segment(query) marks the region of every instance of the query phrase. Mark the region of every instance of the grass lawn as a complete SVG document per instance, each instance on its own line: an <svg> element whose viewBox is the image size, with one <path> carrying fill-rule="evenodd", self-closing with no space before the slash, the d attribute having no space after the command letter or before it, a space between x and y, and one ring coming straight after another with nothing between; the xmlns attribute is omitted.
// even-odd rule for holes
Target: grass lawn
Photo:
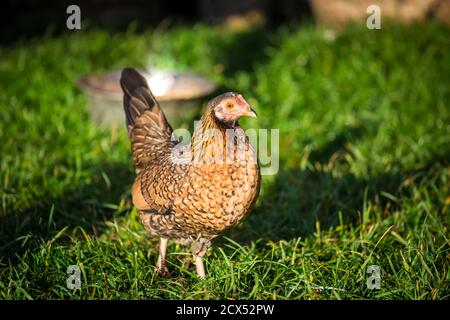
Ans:
<svg viewBox="0 0 450 320"><path fill-rule="evenodd" d="M113 34L100 30L69 32L57 37L47 35L0 49L0 299L298 299L450 299L450 28L434 24L405 26L384 24L381 31L352 26L333 39L317 27L239 32L210 28L202 25L136 32L132 27L125 33ZM97 127L89 121L86 96L74 86L74 79L81 74L147 64L197 72L210 76L220 87L219 91L234 90L243 94L257 110L259 118L242 120L244 128L278 128L280 132L280 169L277 175L263 177L262 190L255 210L243 224L214 243L206 258L207 279L197 280L188 249L173 243L169 245L169 266L173 277L164 280L154 273L158 240L151 238L143 228L130 201L130 187L135 173L124 128L115 132ZM75 264L81 268L81 290L66 289L67 267ZM381 266L381 289L369 290L366 285L369 265Z"/></svg>

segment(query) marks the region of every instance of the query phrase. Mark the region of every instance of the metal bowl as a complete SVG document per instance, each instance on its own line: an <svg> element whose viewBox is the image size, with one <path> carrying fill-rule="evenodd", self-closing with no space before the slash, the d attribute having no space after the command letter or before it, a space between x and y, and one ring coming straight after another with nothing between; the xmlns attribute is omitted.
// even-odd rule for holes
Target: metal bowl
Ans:
<svg viewBox="0 0 450 320"><path fill-rule="evenodd" d="M213 92L216 87L212 82L205 78L196 74L190 73L182 73L153 69L139 71L147 80L148 84L154 95L159 102L170 123L178 123L185 120L191 120L199 110L201 106L202 99ZM87 94L89 106L89 113L93 121L103 125L111 126L124 125L125 121L125 117L123 107L123 93L119 83L120 79L121 71L113 71L99 74L85 75L78 78L76 82L78 86Z"/></svg>

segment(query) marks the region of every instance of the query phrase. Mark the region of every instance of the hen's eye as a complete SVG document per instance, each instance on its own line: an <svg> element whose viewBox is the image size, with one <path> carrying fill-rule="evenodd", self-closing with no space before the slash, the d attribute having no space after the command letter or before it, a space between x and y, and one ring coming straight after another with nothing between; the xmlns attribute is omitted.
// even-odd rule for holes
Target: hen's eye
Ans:
<svg viewBox="0 0 450 320"><path fill-rule="evenodd" d="M233 104L231 103L227 103L226 106L227 109L232 109L233 108Z"/></svg>

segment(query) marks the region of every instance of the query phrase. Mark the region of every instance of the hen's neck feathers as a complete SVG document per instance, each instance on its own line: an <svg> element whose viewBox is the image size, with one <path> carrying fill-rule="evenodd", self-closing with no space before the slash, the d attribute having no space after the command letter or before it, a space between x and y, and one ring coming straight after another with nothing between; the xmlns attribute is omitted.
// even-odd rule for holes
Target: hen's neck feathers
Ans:
<svg viewBox="0 0 450 320"><path fill-rule="evenodd" d="M228 122L220 121L215 115L212 108L208 108L202 117L200 122L195 128L191 143L191 151L193 163L216 163L221 160L225 161L227 154L226 155L227 135L227 130L231 131L239 127L237 122Z"/></svg>

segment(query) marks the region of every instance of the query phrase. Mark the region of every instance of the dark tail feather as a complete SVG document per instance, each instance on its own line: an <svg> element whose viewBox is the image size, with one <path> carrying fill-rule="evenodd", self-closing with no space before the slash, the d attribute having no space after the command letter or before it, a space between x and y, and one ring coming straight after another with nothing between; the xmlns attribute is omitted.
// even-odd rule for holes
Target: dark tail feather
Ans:
<svg viewBox="0 0 450 320"><path fill-rule="evenodd" d="M124 108L126 116L126 122L128 130L134 126L136 118L143 114L147 110L153 111L151 110L158 104L151 91L146 80L139 72L132 68L125 68L122 72L120 82L122 88L124 92Z"/></svg>
<svg viewBox="0 0 450 320"><path fill-rule="evenodd" d="M133 157L138 171L148 162L158 157L169 150L173 145L171 138L172 130L164 115L157 101L151 92L144 77L134 69L130 68L126 68L122 72L120 83L124 93L124 108L126 116L126 122L129 136L131 141Z"/></svg>

